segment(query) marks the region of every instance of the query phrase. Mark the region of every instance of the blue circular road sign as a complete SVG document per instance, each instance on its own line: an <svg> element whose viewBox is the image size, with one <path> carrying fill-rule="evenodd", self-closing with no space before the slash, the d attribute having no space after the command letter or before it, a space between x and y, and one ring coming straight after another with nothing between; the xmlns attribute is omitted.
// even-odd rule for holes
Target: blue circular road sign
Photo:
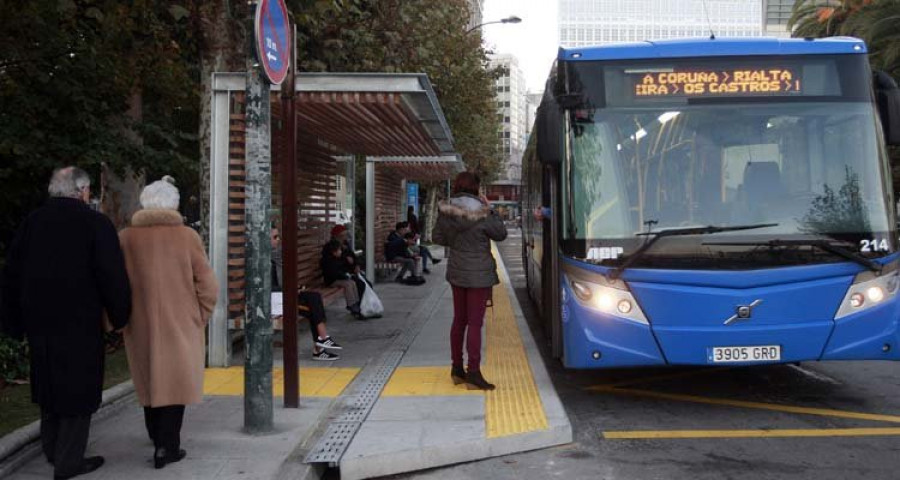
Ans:
<svg viewBox="0 0 900 480"><path fill-rule="evenodd" d="M290 30L287 8L283 0L260 0L257 6L256 15L256 50L258 58L270 82L275 85L279 85L286 77L290 62Z"/></svg>

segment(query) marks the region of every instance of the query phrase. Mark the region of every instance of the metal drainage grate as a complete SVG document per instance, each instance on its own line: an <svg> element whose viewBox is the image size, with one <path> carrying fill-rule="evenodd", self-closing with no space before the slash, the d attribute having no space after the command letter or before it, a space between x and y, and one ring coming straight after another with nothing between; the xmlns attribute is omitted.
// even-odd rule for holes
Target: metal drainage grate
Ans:
<svg viewBox="0 0 900 480"><path fill-rule="evenodd" d="M353 384L352 393L342 394L337 418L329 424L324 434L304 459L304 463L327 463L331 465L337 465L355 435L368 415L407 350L438 306L438 300L443 294L446 287L434 291L428 299L412 316L417 319L402 335L398 336L377 362L367 366Z"/></svg>

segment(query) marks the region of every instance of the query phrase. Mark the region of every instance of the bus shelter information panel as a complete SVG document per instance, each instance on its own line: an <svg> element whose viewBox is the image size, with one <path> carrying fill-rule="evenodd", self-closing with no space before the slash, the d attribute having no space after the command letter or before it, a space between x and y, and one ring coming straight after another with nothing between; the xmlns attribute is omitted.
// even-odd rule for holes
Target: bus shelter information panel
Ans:
<svg viewBox="0 0 900 480"><path fill-rule="evenodd" d="M728 96L786 94L803 95L803 83L799 74L793 67L772 67L712 69L673 69L666 71L644 71L626 70L626 74L631 82L633 95L638 98L666 97L671 96Z"/></svg>

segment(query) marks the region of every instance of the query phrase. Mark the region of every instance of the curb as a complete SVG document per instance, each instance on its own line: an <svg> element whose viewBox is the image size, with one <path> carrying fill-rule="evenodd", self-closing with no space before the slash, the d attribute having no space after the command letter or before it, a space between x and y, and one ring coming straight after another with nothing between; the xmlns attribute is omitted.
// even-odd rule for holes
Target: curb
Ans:
<svg viewBox="0 0 900 480"><path fill-rule="evenodd" d="M23 465L37 456L41 453L41 447L39 443L40 435L40 420L36 420L0 438L0 478L7 476ZM107 389L102 392L101 407L92 415L92 423L102 420L116 412L131 400L134 393L134 385L130 380Z"/></svg>

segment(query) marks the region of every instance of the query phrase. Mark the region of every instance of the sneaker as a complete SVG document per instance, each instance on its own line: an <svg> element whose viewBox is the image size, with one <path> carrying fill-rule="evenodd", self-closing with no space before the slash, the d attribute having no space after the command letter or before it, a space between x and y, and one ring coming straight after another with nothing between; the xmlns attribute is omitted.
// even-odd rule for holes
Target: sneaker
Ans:
<svg viewBox="0 0 900 480"><path fill-rule="evenodd" d="M343 348L331 338L333 337L328 336L323 339L322 340L320 336L315 343L316 346L321 348L328 349L339 350Z"/></svg>
<svg viewBox="0 0 900 480"><path fill-rule="evenodd" d="M432 258L432 261L433 265L439 264L442 260L443 259L437 258Z"/></svg>
<svg viewBox="0 0 900 480"><path fill-rule="evenodd" d="M411 276L403 283L405 283L409 285L421 285L425 283L426 283L424 277L418 276Z"/></svg>
<svg viewBox="0 0 900 480"><path fill-rule="evenodd" d="M341 357L337 354L333 354L324 349L319 352L312 354L312 359L316 361L334 361L339 359Z"/></svg>

